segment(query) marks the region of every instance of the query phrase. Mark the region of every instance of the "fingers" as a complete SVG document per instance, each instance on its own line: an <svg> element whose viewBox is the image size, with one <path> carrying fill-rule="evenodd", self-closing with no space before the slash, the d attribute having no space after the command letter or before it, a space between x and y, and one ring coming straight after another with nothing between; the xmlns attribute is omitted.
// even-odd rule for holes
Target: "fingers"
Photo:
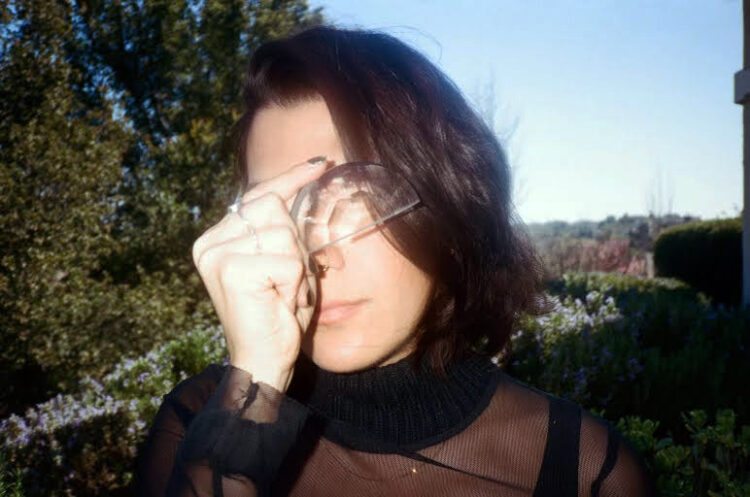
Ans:
<svg viewBox="0 0 750 497"><path fill-rule="evenodd" d="M230 216L236 215L245 222L255 226L266 224L277 224L281 218L288 218L290 224L293 224L289 212L290 208L284 198L276 192L266 192L259 196L255 197L251 200L243 203L239 206L236 214L227 214Z"/></svg>
<svg viewBox="0 0 750 497"><path fill-rule="evenodd" d="M323 156L319 156L294 166L275 177L270 179L255 186L243 195L242 202L246 203L258 198L270 192L274 192L282 198L285 203L290 203L298 191L306 184L318 178L330 167L336 163L332 160L327 159ZM289 204L287 208L292 207Z"/></svg>
<svg viewBox="0 0 750 497"><path fill-rule="evenodd" d="M206 280L216 279L212 283L225 283L225 278L233 278L237 275L242 275L245 290L268 290L274 287L293 312L296 305L307 306L300 295L302 283L308 284L305 277L309 272L304 261L307 256L294 231L288 226L266 226L257 229L255 237L244 235L228 239L207 248L198 258L196 265L201 276ZM224 265L225 261L239 255L248 256L242 259L245 264L264 269L263 274L259 274L251 268L229 267ZM278 268L274 266L264 267L266 263L285 264L288 268ZM269 259L262 256L279 256L279 259ZM237 290L236 285L225 287L232 290ZM223 274L224 271L233 272L228 276ZM297 273L301 266L301 276ZM305 286L305 298L307 289Z"/></svg>
<svg viewBox="0 0 750 497"><path fill-rule="evenodd" d="M243 206L243 213L244 219L234 213L229 213L218 223L205 232L202 236L197 239L193 246L193 261L197 268L200 264L200 260L205 252L209 249L230 240L241 238L253 239L249 234L249 225L255 230L260 241L259 233L265 229L264 225L280 226L286 227L298 238L297 228L285 208L283 200L277 195L272 192ZM296 245L301 248L301 242L297 241ZM274 248L273 244L268 247Z"/></svg>
<svg viewBox="0 0 750 497"><path fill-rule="evenodd" d="M260 226L268 224L289 224L296 231L296 226L289 215L289 211L296 195L302 186L320 177L329 167L334 165L335 161L319 156L294 166L280 175L259 184L244 194L236 213L229 213L219 223L208 230L193 244L193 260L196 265L207 248L222 242L227 239L236 238L243 235L247 229L247 223L256 229ZM237 218L242 219L246 225L231 222Z"/></svg>
<svg viewBox="0 0 750 497"><path fill-rule="evenodd" d="M215 273L219 284L228 300L232 295L237 296L252 294L257 296L275 291L293 314L296 309L297 290L305 274L304 263L297 257L274 254L262 254L250 255L243 253L225 253L219 261Z"/></svg>
<svg viewBox="0 0 750 497"><path fill-rule="evenodd" d="M193 245L193 260L218 310L250 293L262 300L277 295L293 313L301 308L307 308L314 304L316 290L314 277L307 266L308 255L297 228L289 213L292 202L301 187L321 176L335 162L318 157L296 165L278 176L257 185L243 195L242 201L237 210L228 214L218 223L206 231Z"/></svg>

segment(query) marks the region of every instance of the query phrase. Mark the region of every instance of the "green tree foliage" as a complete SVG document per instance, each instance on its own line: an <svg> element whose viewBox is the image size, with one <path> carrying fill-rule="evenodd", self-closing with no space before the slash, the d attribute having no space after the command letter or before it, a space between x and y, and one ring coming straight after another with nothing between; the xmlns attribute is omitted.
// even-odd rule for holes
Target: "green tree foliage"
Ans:
<svg viewBox="0 0 750 497"><path fill-rule="evenodd" d="M310 11L304 0L261 1L97 0L76 1L13 0L0 6L0 240L0 365L2 388L0 414L15 411L74 385L83 374L103 375L123 355L132 356L195 325L214 318L190 259L190 246L199 233L221 217L232 187L231 127L241 111L241 88L249 54L262 42L321 20L320 10Z"/></svg>

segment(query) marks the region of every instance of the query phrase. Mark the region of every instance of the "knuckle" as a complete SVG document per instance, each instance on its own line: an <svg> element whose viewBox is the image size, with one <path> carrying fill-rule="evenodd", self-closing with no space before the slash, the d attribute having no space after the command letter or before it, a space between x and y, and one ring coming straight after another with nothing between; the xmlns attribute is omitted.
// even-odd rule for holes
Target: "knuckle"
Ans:
<svg viewBox="0 0 750 497"><path fill-rule="evenodd" d="M241 218L246 218L251 215L256 218L267 218L272 217L272 213L276 210L276 201L272 192L268 192L252 198L245 206L242 210Z"/></svg>
<svg viewBox="0 0 750 497"><path fill-rule="evenodd" d="M198 254L196 262L196 266L200 274L203 275L209 274L211 269L213 260L214 260L217 249L213 248L210 248Z"/></svg>
<svg viewBox="0 0 750 497"><path fill-rule="evenodd" d="M192 259L195 266L198 267L201 254L202 250L202 237L196 240L193 244L191 254L192 252Z"/></svg>
<svg viewBox="0 0 750 497"><path fill-rule="evenodd" d="M226 224L229 216L227 215L218 223L210 227L199 236L194 242L192 246L192 258L196 267L198 267L203 256L209 246L212 239L216 237L215 233L217 233L221 225Z"/></svg>
<svg viewBox="0 0 750 497"><path fill-rule="evenodd" d="M242 195L241 200L243 202L248 202L253 201L262 196L263 192L262 188L263 188L262 183L256 183L251 187Z"/></svg>
<svg viewBox="0 0 750 497"><path fill-rule="evenodd" d="M299 248L296 235L293 229L287 225L280 225L275 228L275 236L280 248L284 254L294 257L299 255Z"/></svg>
<svg viewBox="0 0 750 497"><path fill-rule="evenodd" d="M208 245L208 241L205 234L195 241L192 247L192 253L193 261L197 269L201 271L202 267L204 266L206 257L206 253L211 251L211 249Z"/></svg>
<svg viewBox="0 0 750 497"><path fill-rule="evenodd" d="M260 205L265 205L270 201L271 197L271 192L259 192L257 195L251 198L253 203Z"/></svg>
<svg viewBox="0 0 750 497"><path fill-rule="evenodd" d="M276 209L282 209L286 212L286 205L284 200L276 191L271 191L264 194L262 198L263 198L264 202L269 208Z"/></svg>

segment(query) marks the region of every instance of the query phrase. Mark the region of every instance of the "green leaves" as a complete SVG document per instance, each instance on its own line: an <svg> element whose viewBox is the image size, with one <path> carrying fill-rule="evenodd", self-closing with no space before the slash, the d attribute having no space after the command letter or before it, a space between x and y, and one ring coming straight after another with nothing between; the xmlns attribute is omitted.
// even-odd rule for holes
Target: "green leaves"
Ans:
<svg viewBox="0 0 750 497"><path fill-rule="evenodd" d="M250 53L262 42L320 18L319 11L311 12L303 0L246 2L238 0L83 0L71 3L36 0L12 0L0 6L0 213L0 385L0 417L74 387L81 376L105 374L123 354L137 355L191 327L216 320L191 262L190 247L201 232L220 218L230 197L233 161L232 126L242 110L242 84Z"/></svg>
<svg viewBox="0 0 750 497"><path fill-rule="evenodd" d="M718 409L716 413L714 424L710 424L708 414L703 410L692 410L682 414L684 425L690 435L691 445L676 444L670 437L658 439L655 435L658 423L632 416L621 419L617 425L618 429L646 459L656 480L660 495L685 496L691 495L730 496L749 495L750 488L750 426L742 426L739 434L735 433L735 412L730 409Z"/></svg>
<svg viewBox="0 0 750 497"><path fill-rule="evenodd" d="M673 279L662 278L644 279L614 274L592 273L565 273L560 281L549 283L558 307L551 315L522 319L520 328L512 337L512 355L505 358L510 373L544 391L571 398L593 412L610 420L619 419L617 427L644 457L656 477L660 495L682 496L703 495L729 496L750 495L750 426L737 427L737 419L748 419L746 379L750 374L747 356L750 345L750 314L745 310L711 305L704 295Z"/></svg>
<svg viewBox="0 0 750 497"><path fill-rule="evenodd" d="M211 363L217 363L227 356L223 332L219 327L197 327L182 334L177 338L156 347L140 357L123 359L100 381L91 377L83 377L76 394L60 394L27 410L23 417L13 415L0 422L0 456L7 456L6 460L0 459L0 494L21 495L23 483L24 495L73 495L82 496L125 493L132 484L137 446L143 441L164 396L182 380L205 369Z"/></svg>

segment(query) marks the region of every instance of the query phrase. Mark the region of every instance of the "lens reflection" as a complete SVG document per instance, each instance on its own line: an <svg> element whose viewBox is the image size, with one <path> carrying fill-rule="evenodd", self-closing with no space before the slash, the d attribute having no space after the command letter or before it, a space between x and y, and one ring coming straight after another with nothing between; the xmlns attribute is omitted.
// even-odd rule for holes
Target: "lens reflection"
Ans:
<svg viewBox="0 0 750 497"><path fill-rule="evenodd" d="M314 263L325 268L332 267L342 267L344 247L368 234L390 219L407 212L419 204L419 198L409 183L397 173L377 164L362 162L355 162L336 166L315 181L302 188L296 198L291 213Z"/></svg>

